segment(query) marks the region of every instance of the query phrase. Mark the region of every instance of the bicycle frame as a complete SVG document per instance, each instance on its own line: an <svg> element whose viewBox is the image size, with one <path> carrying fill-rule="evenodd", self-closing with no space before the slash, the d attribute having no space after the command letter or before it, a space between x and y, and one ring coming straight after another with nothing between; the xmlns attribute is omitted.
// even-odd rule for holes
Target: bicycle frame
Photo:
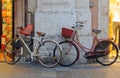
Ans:
<svg viewBox="0 0 120 78"><path fill-rule="evenodd" d="M50 38L48 38L44 35L47 35L43 32L36 32L37 36L36 38L35 36L33 37L29 36L32 35L32 30L33 32L32 27L33 29L32 25L28 25L28 26L25 27L27 28L17 27L18 31L16 31L16 34L15 38L12 39L7 42L5 47L4 54L6 63L13 65L13 64L17 63L20 59L21 57L25 57L25 61L32 62L36 61L37 60L42 66L50 68L56 66L60 61L62 57L62 48L57 41L54 40ZM23 54L25 47L27 52L28 51L29 54L27 58L26 56L27 54L26 52L25 56L23 55L24 53ZM33 51L29 46L30 45L34 45L31 47L33 47ZM29 42L25 40L28 40L28 38L30 43L28 45L27 42ZM30 33L29 30L29 29L31 29ZM35 42L31 42L31 40L33 41ZM57 53L54 52L57 51ZM54 55L52 54L55 53ZM32 43L34 44L31 44ZM56 54L58 55L55 55Z"/></svg>
<svg viewBox="0 0 120 78"><path fill-rule="evenodd" d="M81 57L80 52L84 52L82 56L86 59L94 59L92 60L93 62L95 58L96 62L100 63L102 65L107 66L112 64L116 61L118 57L118 53L119 51L116 45L112 40L114 38L106 38L100 39L96 36L101 32L101 30L93 29L92 32L93 32L97 35L94 37L93 36L91 47L89 48L85 46L81 43L80 44L79 35L77 31L77 30L82 28L83 26L84 28L83 22L76 22L76 25L75 25L70 28L74 28L72 29L66 28L62 28L62 33L61 33L64 38L66 39L62 41L61 40L60 44L63 48L64 55L63 59L60 63L60 65L65 66L70 66L76 63L76 61L81 59L80 57L80 55ZM114 56L113 54L114 51ZM111 54L112 52L112 56Z"/></svg>
<svg viewBox="0 0 120 78"><path fill-rule="evenodd" d="M27 38L32 38L32 39L37 41L37 44L36 44L34 49L33 52L30 49L21 36L18 36L18 38L19 40L22 41L23 44L24 44L25 48L27 49L31 56L31 59L33 59L34 56L38 56L36 55L36 50L38 47L37 44L41 44L40 40L37 38L36 37L27 37ZM26 37L26 36L25 36ZM39 42L40 42L40 43Z"/></svg>
<svg viewBox="0 0 120 78"><path fill-rule="evenodd" d="M82 49L85 53L89 51L89 52L93 52L95 47L100 41L105 40L111 40L112 38L99 39L95 36L92 41L92 45L91 48L88 48L82 45L80 42L78 35L77 30L75 30L70 40L72 42L76 44L79 49L80 47L79 52L80 54L80 49Z"/></svg>

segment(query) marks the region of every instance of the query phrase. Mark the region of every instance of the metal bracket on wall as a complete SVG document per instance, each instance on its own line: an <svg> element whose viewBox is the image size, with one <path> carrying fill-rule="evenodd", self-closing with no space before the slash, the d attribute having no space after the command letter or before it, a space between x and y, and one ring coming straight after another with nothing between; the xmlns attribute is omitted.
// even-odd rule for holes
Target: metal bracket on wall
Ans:
<svg viewBox="0 0 120 78"><path fill-rule="evenodd" d="M93 7L94 5L93 1L92 3L91 1L89 4L89 7Z"/></svg>

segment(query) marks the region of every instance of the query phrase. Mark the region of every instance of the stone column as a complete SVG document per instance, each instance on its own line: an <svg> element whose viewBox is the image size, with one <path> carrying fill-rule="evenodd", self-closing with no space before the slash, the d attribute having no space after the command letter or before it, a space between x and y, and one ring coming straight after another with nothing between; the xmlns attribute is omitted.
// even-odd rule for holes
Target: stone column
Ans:
<svg viewBox="0 0 120 78"><path fill-rule="evenodd" d="M98 3L99 3L98 6L98 14L99 12L98 17L98 28L103 31L102 32L99 36L101 38L109 37L108 36L108 32L109 18L109 0L99 0Z"/></svg>

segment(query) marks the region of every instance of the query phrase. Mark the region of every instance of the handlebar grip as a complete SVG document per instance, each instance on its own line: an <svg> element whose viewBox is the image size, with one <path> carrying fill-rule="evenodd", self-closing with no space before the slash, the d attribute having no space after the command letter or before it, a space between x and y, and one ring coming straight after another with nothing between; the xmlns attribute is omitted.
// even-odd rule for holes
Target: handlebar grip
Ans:
<svg viewBox="0 0 120 78"><path fill-rule="evenodd" d="M21 26L19 27L16 28L18 29L23 29L23 27Z"/></svg>
<svg viewBox="0 0 120 78"><path fill-rule="evenodd" d="M75 27L74 26L70 27L74 29Z"/></svg>
<svg viewBox="0 0 120 78"><path fill-rule="evenodd" d="M79 23L82 24L84 23L79 21L77 22L75 23L77 24Z"/></svg>
<svg viewBox="0 0 120 78"><path fill-rule="evenodd" d="M79 25L81 27L85 27L83 25Z"/></svg>

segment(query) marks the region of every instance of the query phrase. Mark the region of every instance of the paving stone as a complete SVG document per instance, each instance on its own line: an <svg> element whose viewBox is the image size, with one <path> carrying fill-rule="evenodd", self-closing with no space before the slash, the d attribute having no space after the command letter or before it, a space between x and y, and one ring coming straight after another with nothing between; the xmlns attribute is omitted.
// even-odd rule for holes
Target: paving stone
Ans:
<svg viewBox="0 0 120 78"><path fill-rule="evenodd" d="M120 78L120 62L116 62L116 63L110 66L103 66L99 64L88 64L74 65L70 67L65 67L59 66L59 65L54 68L46 68L40 65L36 64L20 63L13 65L9 65L3 62L1 63L0 64L0 78Z"/></svg>
<svg viewBox="0 0 120 78"><path fill-rule="evenodd" d="M54 71L42 71L42 78L56 78L56 72Z"/></svg>
<svg viewBox="0 0 120 78"><path fill-rule="evenodd" d="M72 74L71 71L57 71L57 78L72 78Z"/></svg>

